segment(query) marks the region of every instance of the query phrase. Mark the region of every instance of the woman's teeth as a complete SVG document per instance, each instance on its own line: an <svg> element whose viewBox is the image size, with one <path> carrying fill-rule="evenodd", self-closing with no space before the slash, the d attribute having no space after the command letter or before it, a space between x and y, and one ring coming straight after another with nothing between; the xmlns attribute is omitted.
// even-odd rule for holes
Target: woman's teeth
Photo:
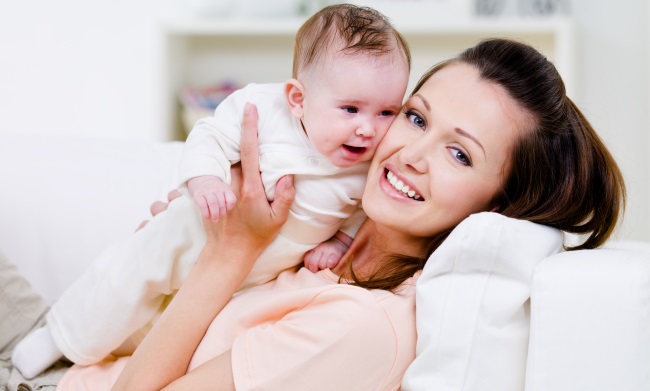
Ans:
<svg viewBox="0 0 650 391"><path fill-rule="evenodd" d="M388 171L387 175L386 177L388 181L396 190L400 191L409 197L417 200L421 198L421 196L411 189L395 176L392 172Z"/></svg>

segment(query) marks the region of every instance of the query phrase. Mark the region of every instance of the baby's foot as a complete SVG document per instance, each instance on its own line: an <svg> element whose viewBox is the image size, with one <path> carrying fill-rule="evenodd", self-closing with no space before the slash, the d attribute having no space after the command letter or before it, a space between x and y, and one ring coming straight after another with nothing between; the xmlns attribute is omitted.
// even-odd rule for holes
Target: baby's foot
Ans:
<svg viewBox="0 0 650 391"><path fill-rule="evenodd" d="M12 362L15 368L19 370L23 377L27 379L32 379L63 357L62 353L55 344L48 326L43 327L33 331L26 336L23 340L18 343L12 353Z"/></svg>

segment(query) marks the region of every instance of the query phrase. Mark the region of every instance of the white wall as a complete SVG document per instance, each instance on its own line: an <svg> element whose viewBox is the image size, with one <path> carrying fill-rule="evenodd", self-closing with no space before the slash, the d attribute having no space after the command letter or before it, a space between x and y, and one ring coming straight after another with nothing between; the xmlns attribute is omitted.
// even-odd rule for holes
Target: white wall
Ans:
<svg viewBox="0 0 650 391"><path fill-rule="evenodd" d="M0 52L2 56L0 63L0 119L3 131L75 134L144 139L155 137L153 105L156 89L156 79L152 72L155 59L155 21L166 12L165 1L147 0L105 0L101 1L67 0L54 1L44 0L12 1L0 0Z"/></svg>
<svg viewBox="0 0 650 391"><path fill-rule="evenodd" d="M86 135L117 138L158 139L161 116L155 110L159 92L159 76L153 72L158 57L156 23L161 17L177 11L171 0L62 0L58 1L38 0L15 2L0 0L0 131ZM601 134L619 162L627 180L629 195L628 211L620 234L621 238L650 240L650 161L648 157L650 146L648 112L650 108L648 67L650 11L646 0L609 1L605 0L572 0L572 14L577 24L577 42L576 101Z"/></svg>
<svg viewBox="0 0 650 391"><path fill-rule="evenodd" d="M572 0L572 14L577 26L577 46L576 61L577 91L576 102L601 135L619 163L625 177L628 190L628 208L619 238L650 240L650 160L648 156L650 151L649 86L649 57L650 49L648 25L650 14L647 0L608 1L604 0Z"/></svg>

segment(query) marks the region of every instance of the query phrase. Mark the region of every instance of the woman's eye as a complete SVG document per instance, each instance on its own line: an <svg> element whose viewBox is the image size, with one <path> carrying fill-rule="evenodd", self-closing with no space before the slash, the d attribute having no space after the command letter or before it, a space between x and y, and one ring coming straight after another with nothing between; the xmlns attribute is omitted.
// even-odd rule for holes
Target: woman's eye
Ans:
<svg viewBox="0 0 650 391"><path fill-rule="evenodd" d="M472 166L472 163L468 155L467 155L462 151L458 148L450 147L449 149L451 152L454 158L462 164L468 166Z"/></svg>
<svg viewBox="0 0 650 391"><path fill-rule="evenodd" d="M418 127L422 128L423 129L425 128L426 124L423 118L414 112L410 111L406 112L406 116L409 121Z"/></svg>
<svg viewBox="0 0 650 391"><path fill-rule="evenodd" d="M355 107L343 107L343 110L347 112L347 113L351 113L353 114L358 112L358 109Z"/></svg>

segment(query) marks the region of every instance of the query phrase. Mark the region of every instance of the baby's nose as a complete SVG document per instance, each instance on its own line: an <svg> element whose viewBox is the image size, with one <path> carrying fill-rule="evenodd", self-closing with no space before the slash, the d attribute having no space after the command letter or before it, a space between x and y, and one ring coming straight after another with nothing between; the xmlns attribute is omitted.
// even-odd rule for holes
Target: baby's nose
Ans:
<svg viewBox="0 0 650 391"><path fill-rule="evenodd" d="M355 133L357 136L364 137L373 137L375 134L375 127L372 121L366 121L360 125L357 129Z"/></svg>

